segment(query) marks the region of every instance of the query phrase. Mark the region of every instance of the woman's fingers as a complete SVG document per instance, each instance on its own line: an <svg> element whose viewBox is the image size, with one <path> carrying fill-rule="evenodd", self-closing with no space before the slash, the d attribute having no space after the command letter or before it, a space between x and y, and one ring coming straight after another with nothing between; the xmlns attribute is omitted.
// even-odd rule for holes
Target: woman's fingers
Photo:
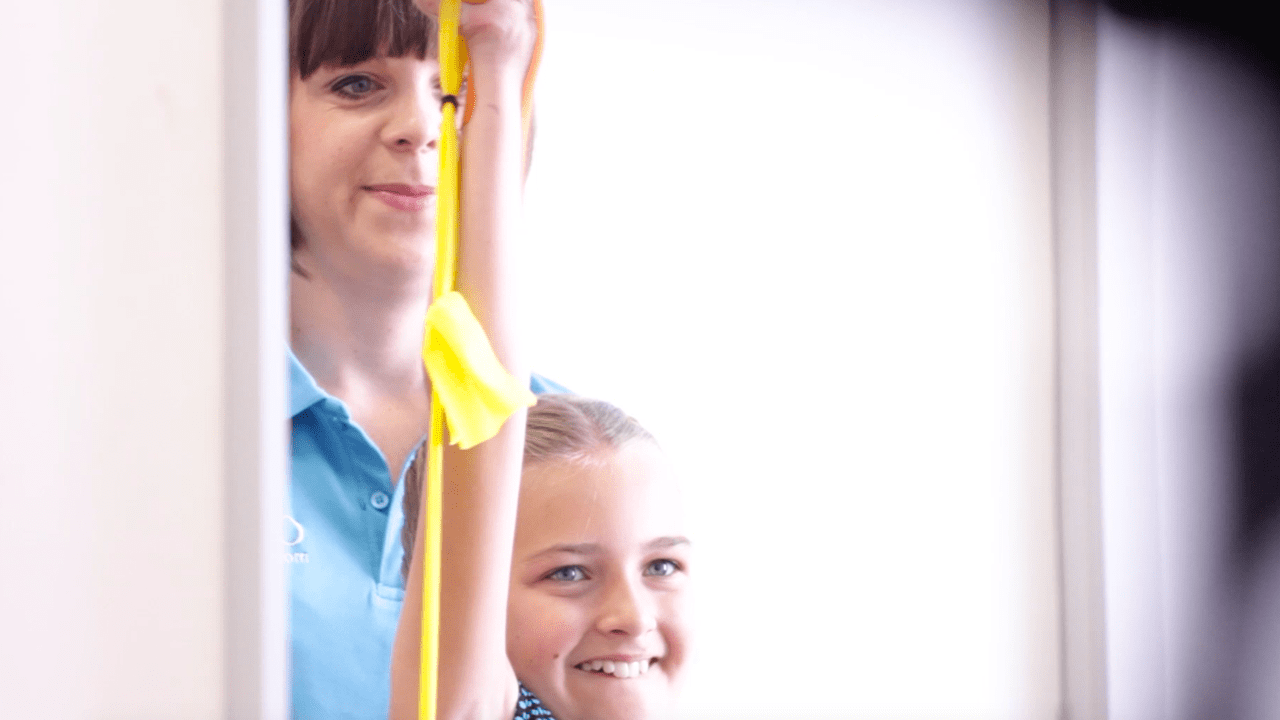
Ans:
<svg viewBox="0 0 1280 720"><path fill-rule="evenodd" d="M522 74L528 64L537 35L537 29L532 0L488 0L484 4L463 5L460 21L460 32L466 40L473 62L487 58L501 64L512 62L517 66Z"/></svg>
<svg viewBox="0 0 1280 720"><path fill-rule="evenodd" d="M459 31L466 40L473 60L492 60L502 64L508 61L527 64L537 35L537 31L532 0L462 0ZM419 10L431 17L438 17L441 0L412 0Z"/></svg>

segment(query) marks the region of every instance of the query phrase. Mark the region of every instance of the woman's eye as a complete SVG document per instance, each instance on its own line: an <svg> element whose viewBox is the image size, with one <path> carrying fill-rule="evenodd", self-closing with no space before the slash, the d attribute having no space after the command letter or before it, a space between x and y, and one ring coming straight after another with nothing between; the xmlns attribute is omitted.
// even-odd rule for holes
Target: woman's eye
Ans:
<svg viewBox="0 0 1280 720"><path fill-rule="evenodd" d="M586 576L584 569L580 566L566 566L555 570L547 575L547 579L568 582L575 582L585 580Z"/></svg>
<svg viewBox="0 0 1280 720"><path fill-rule="evenodd" d="M361 75L354 75L341 78L331 86L334 92L345 97L354 99L363 97L377 90L380 86L371 78Z"/></svg>
<svg viewBox="0 0 1280 720"><path fill-rule="evenodd" d="M645 570L645 575L654 576L668 576L673 574L680 569L679 565L674 561L666 559L660 559L649 563Z"/></svg>

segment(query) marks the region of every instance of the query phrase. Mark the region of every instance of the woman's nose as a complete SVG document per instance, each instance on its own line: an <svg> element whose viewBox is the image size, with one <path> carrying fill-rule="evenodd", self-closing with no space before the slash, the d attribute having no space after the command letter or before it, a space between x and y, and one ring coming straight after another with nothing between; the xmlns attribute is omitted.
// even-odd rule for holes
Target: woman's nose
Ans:
<svg viewBox="0 0 1280 720"><path fill-rule="evenodd" d="M394 151L416 151L424 148L435 149L438 142L442 115L439 102L434 93L429 90L405 91L395 102L392 109L392 115L384 129L384 140Z"/></svg>
<svg viewBox="0 0 1280 720"><path fill-rule="evenodd" d="M597 622L597 630L605 634L638 636L656 628L656 619L651 598L643 586L621 578L611 583L607 589Z"/></svg>

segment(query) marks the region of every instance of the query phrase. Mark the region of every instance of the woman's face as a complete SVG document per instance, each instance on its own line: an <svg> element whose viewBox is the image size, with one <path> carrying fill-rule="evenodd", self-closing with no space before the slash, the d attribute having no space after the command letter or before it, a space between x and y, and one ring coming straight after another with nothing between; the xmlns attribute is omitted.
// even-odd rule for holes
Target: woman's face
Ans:
<svg viewBox="0 0 1280 720"><path fill-rule="evenodd" d="M440 108L437 62L433 59L421 60L411 55L397 58L378 56L353 66L323 66L305 80L294 74L290 90L290 129L292 214L304 238L294 257L304 269L352 273L372 268L381 273L397 267L418 273L431 267Z"/></svg>
<svg viewBox="0 0 1280 720"><path fill-rule="evenodd" d="M640 720L664 715L670 708L686 659L691 548L685 534L678 484L660 451L650 442L633 439L617 450L584 462L551 461L531 466L523 474L508 610L508 655L517 677L562 720Z"/></svg>

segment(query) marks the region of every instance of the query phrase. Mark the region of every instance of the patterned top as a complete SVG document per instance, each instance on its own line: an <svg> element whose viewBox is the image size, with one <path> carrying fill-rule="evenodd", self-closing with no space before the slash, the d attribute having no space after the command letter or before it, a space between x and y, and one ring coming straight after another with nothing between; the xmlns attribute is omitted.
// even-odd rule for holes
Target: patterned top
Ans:
<svg viewBox="0 0 1280 720"><path fill-rule="evenodd" d="M520 683L519 688L519 698L513 720L533 720L537 718L545 718L549 720L555 720L553 714L546 708L542 704L536 696Z"/></svg>

